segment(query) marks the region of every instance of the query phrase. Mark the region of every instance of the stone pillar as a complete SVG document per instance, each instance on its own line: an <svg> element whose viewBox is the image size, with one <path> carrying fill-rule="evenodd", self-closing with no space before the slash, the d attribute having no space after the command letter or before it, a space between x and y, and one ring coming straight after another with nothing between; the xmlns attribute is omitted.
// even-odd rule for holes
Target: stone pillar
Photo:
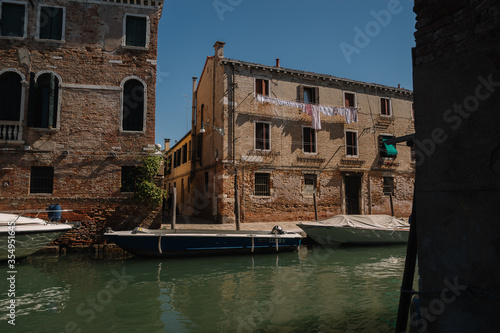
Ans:
<svg viewBox="0 0 500 333"><path fill-rule="evenodd" d="M500 279L500 226L498 210L500 206L500 174L495 166L500 144L500 3L496 1L416 0L414 10L417 16L416 46L414 52L414 89L417 169L416 174L416 202L418 233L419 289L425 293L420 295L422 316L421 320L409 319L416 332L494 332L500 327L499 309Z"/></svg>

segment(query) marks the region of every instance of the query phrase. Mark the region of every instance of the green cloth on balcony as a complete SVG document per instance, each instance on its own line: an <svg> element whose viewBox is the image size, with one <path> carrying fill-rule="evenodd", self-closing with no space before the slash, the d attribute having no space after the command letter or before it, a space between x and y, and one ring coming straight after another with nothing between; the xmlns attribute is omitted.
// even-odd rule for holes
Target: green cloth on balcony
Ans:
<svg viewBox="0 0 500 333"><path fill-rule="evenodd" d="M386 147L387 155L392 156L396 156L398 154L397 150L394 145L384 143L385 149Z"/></svg>

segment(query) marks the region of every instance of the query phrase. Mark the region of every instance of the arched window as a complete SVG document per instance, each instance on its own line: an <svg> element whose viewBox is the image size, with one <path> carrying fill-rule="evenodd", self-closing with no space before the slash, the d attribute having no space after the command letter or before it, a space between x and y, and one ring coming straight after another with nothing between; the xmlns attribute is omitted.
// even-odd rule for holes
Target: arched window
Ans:
<svg viewBox="0 0 500 333"><path fill-rule="evenodd" d="M7 71L0 75L0 121L19 121L21 118L22 90L22 78L19 74L15 72Z"/></svg>
<svg viewBox="0 0 500 333"><path fill-rule="evenodd" d="M57 124L59 100L59 80L54 73L44 73L37 78L35 83L30 85L30 102L31 104L29 110L28 122L29 126L37 128L56 128Z"/></svg>
<svg viewBox="0 0 500 333"><path fill-rule="evenodd" d="M123 86L122 127L123 131L144 131L145 100L145 88L142 82L136 79L128 79Z"/></svg>

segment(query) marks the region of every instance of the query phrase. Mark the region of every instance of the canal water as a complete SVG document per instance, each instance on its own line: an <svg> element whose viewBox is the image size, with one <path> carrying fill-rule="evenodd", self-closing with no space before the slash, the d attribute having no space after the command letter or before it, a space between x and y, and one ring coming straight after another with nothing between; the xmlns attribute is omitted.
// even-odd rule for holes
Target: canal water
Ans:
<svg viewBox="0 0 500 333"><path fill-rule="evenodd" d="M248 256L231 256L181 259L147 259L134 257L129 259L97 260L68 255L63 257L33 256L20 261L16 266L15 283L15 326L8 324L9 302L12 298L8 296L8 268L6 263L0 263L0 270L3 274L0 293L0 332L212 332L392 332L395 326L406 246L389 246L385 247L351 247L331 249L302 247L299 252Z"/></svg>

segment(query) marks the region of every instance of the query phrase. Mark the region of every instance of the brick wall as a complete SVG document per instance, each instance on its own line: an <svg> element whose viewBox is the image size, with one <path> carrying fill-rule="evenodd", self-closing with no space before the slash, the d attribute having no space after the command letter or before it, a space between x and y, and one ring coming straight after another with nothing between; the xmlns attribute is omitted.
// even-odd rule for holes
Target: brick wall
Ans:
<svg viewBox="0 0 500 333"><path fill-rule="evenodd" d="M216 170L217 174L212 185L216 194L205 194L218 200L217 209L213 208L211 213L218 216L218 221L224 223L234 222L234 163L238 169L238 177L241 216L244 221L310 220L314 218L313 199L304 194L304 176L310 174L317 175L317 201L319 218L346 212L345 177L350 174L361 176L361 186L359 190L360 214L391 214L388 196L383 194L382 177L392 177L395 181L394 212L396 216L407 217L411 211L414 167L409 146L398 144L398 156L392 160L379 157L378 135L387 134L401 136L413 133L414 129L412 115L412 93L408 90L340 79L335 77L225 59L217 56L208 58L196 92L197 104L197 119L201 119L201 109L203 104L203 121L224 128L225 136L209 130L203 134L203 150L201 162L196 160L197 180L202 169ZM255 77L269 80L270 96L287 101L297 101L298 85L316 87L319 94L319 104L329 106L344 106L344 92L355 93L359 109L359 121L346 125L344 116L321 116L321 130L317 131L317 152L309 155L303 151L302 127L311 127L311 117L294 107L259 103L255 97ZM271 151L255 150L255 122L270 123ZM270 173L270 196L254 196L255 173ZM359 158L346 157L345 130L356 131L359 137ZM391 98L392 115L388 117L380 116L380 97ZM196 124L196 134L200 129L200 124Z"/></svg>
<svg viewBox="0 0 500 333"><path fill-rule="evenodd" d="M135 166L154 149L157 34L162 2L156 1L157 6L120 3L52 0L27 2L28 14L27 38L0 38L0 70L14 70L22 75L25 99L21 125L23 132L21 140L0 140L0 210L25 209L43 209L50 203L60 203L64 209L74 209L73 218L84 222L80 231L72 231L61 239L62 243L83 244L102 241L102 231L108 226L121 229L130 228L144 222L149 225L153 218L141 210L142 204L133 200L131 193L121 193L121 166ZM54 73L59 81L59 95L58 128L35 128L27 126L30 98L31 80L48 71ZM122 110L128 101L123 101L122 94L124 81L131 78L140 80L145 88L145 122L143 131L121 131ZM37 34L39 4L65 7L65 41L37 40ZM146 48L122 46L124 14L144 15L149 17L149 43ZM32 166L50 166L54 168L54 184L52 193L36 194L30 192L30 174ZM29 56L21 60L20 54Z"/></svg>

